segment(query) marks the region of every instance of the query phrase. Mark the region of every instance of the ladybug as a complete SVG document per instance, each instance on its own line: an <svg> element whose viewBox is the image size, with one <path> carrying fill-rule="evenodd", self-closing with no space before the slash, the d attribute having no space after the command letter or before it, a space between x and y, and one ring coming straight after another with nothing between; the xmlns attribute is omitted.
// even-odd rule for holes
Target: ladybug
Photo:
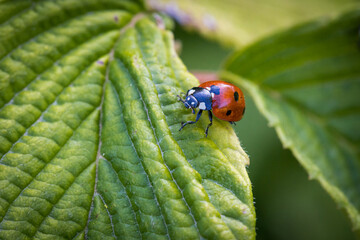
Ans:
<svg viewBox="0 0 360 240"><path fill-rule="evenodd" d="M232 124L237 121L241 120L245 112L245 101L244 96L241 90L236 86L232 84L222 81L211 81L200 84L199 87L195 87L187 91L184 101L178 94L179 101L183 103L186 108L191 108L194 115L195 113L195 108L199 108L195 121L188 121L183 123L179 131L181 131L186 125L196 123L200 118L204 110L208 111L209 118L210 122L207 127L205 131L205 135L207 136L209 127L212 125L212 112L218 118L222 120L230 122Z"/></svg>

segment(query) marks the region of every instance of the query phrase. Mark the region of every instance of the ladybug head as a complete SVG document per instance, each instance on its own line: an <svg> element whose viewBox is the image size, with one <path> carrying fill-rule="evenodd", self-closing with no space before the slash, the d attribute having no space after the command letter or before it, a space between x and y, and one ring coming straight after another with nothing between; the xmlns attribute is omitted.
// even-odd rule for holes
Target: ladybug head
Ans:
<svg viewBox="0 0 360 240"><path fill-rule="evenodd" d="M194 107L195 109L198 105L198 102L196 98L192 95L190 94L189 96L189 90L186 96L185 95L185 100L182 99L179 95L177 96L179 101L181 101L187 109L191 108L192 110L193 115L195 112Z"/></svg>
<svg viewBox="0 0 360 240"><path fill-rule="evenodd" d="M198 105L198 100L192 95L187 95L185 99L184 104L186 108L192 108L192 109L197 107Z"/></svg>

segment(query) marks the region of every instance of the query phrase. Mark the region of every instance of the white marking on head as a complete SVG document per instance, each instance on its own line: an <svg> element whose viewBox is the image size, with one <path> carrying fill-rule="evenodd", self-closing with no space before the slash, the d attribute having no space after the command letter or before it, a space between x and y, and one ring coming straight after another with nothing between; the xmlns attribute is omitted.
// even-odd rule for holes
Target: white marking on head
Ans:
<svg viewBox="0 0 360 240"><path fill-rule="evenodd" d="M212 89L210 87L206 87L206 89L210 91Z"/></svg>
<svg viewBox="0 0 360 240"><path fill-rule="evenodd" d="M213 93L211 93L211 97L214 98L215 94Z"/></svg>
<svg viewBox="0 0 360 240"><path fill-rule="evenodd" d="M199 109L204 110L206 109L206 105L205 102L200 102L199 107Z"/></svg>
<svg viewBox="0 0 360 240"><path fill-rule="evenodd" d="M190 97L189 97L185 100L189 101L190 99Z"/></svg>
<svg viewBox="0 0 360 240"><path fill-rule="evenodd" d="M192 89L188 91L188 95L191 95L196 91Z"/></svg>

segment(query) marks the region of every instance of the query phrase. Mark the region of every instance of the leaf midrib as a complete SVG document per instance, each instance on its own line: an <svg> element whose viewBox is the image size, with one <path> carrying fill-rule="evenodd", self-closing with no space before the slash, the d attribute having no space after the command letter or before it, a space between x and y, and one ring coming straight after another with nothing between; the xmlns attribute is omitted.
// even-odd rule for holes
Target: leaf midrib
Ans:
<svg viewBox="0 0 360 240"><path fill-rule="evenodd" d="M140 99L143 104L143 108L144 108L152 130L156 143L160 150L162 159L164 164L177 188L181 194L182 198L185 203L196 228L199 235L201 238L201 234L198 230L197 222L189 205L184 195L183 191L178 184L174 177L172 172L176 170L176 168L171 171L171 170L167 164L164 157L164 151L162 148L157 135L156 132L155 128L150 117L148 109L144 100L143 99L141 92L133 79L131 79L135 86L138 93L140 97ZM153 79L153 75L147 63L144 58L144 51L143 47L141 43L141 35L137 29L136 30L136 43L140 50L141 56L140 56L144 61L145 66L149 73ZM160 104L161 106L161 103L159 99ZM162 141L162 139L159 140Z"/></svg>
<svg viewBox="0 0 360 240"><path fill-rule="evenodd" d="M95 161L95 165L96 171L93 192L92 200L91 201L91 205L88 216L87 222L85 228L85 239L87 239L88 230L88 226L91 219L91 215L93 207L92 207L94 203L94 199L96 195L99 195L101 201L105 203L105 201L101 195L97 190L98 174L98 170L99 162L100 158L102 158L101 152L102 140L101 136L102 134L102 128L103 118L104 112L103 114L103 109L105 94L105 89L106 85L109 81L109 76L110 62L112 57L114 53L114 48L116 44L116 40L112 46L110 52L106 55L109 56L109 57L106 63L107 64L106 69L105 75L105 79L103 82L101 100L99 105L97 109L98 109L100 114L98 126L98 136L97 153ZM112 222L112 218L107 208L106 210L110 219L112 229L112 233L115 237L116 236L115 234L114 227Z"/></svg>
<svg viewBox="0 0 360 240"><path fill-rule="evenodd" d="M99 138L98 149L96 159L96 172L94 188L94 192L92 197L91 204L93 207L94 198L97 195L99 195L104 203L106 202L101 195L97 190L98 172L98 167L100 158L104 159L104 160L109 162L111 167L113 168L119 181L122 182L117 172L113 167L113 163L104 157L101 153L102 140L101 139L102 130L103 114L103 107L105 94L105 90L106 84L110 84L113 88L111 81L109 79L110 64L114 59L114 49L116 45L116 41L112 46L110 53L108 54L110 57L107 63L107 66L105 80L103 84L102 93L101 103L99 107L100 112L99 129L99 135L98 133ZM127 130L126 132L129 139L141 165L143 170L144 168L143 164L135 147L130 137L129 132L129 127L125 124ZM162 220L164 221L164 225L166 229L166 234L169 239L169 232L167 224L165 223L165 219L161 210L162 208L157 199L156 194L154 194L154 198L158 205L160 209L160 213L162 216ZM85 239L87 238L89 221L91 221L91 214L93 208L91 207L89 211L87 223L85 227ZM130 199L128 189L124 187L127 199L129 199L130 205L134 213L136 212L134 207ZM111 222L112 227L113 235L116 236L113 223L112 222L112 217L110 213L107 208L107 212ZM136 24L131 20L129 23L121 28L121 32L126 29L130 26ZM145 170L144 169L144 173L145 173L152 190L154 192L153 184ZM139 21L144 15L136 15L131 18L136 20L134 21ZM117 100L120 106L120 99L118 95L117 91L114 91L117 97ZM138 219L136 216L137 228L140 229L140 224ZM147 112L143 99L141 98L142 103L143 101L144 108ZM139 231L142 237L144 233L141 231ZM137 88L137 90L140 96L141 96L140 92ZM127 68L125 69L129 72ZM134 83L135 87L137 85ZM154 127L151 125L152 129ZM140 211L140 209L137 210Z"/></svg>

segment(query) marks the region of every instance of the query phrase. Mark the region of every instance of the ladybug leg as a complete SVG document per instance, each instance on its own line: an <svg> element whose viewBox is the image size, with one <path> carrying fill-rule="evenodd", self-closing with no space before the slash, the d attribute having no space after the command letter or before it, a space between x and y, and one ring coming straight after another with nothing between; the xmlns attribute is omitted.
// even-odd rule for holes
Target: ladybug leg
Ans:
<svg viewBox="0 0 360 240"><path fill-rule="evenodd" d="M194 121L188 121L184 123L182 123L182 125L180 129L178 130L180 131L188 124L193 124L197 122L201 116L203 111L204 110L199 110L198 115L197 113L196 120Z"/></svg>
<svg viewBox="0 0 360 240"><path fill-rule="evenodd" d="M212 127L212 113L210 109L208 112L210 122L207 127L205 131L205 132L206 138L208 134L208 130L211 125Z"/></svg>
<svg viewBox="0 0 360 240"><path fill-rule="evenodd" d="M230 124L236 125L236 123L232 121L229 121Z"/></svg>

